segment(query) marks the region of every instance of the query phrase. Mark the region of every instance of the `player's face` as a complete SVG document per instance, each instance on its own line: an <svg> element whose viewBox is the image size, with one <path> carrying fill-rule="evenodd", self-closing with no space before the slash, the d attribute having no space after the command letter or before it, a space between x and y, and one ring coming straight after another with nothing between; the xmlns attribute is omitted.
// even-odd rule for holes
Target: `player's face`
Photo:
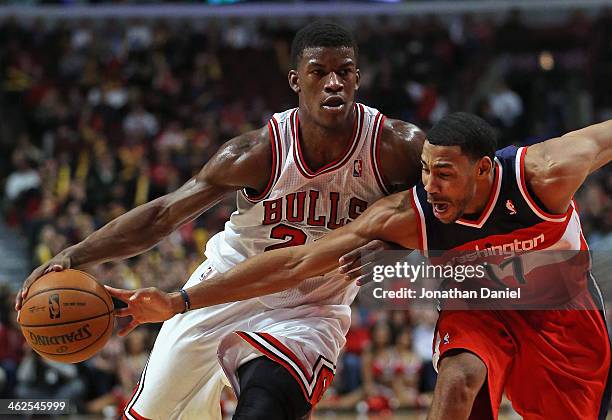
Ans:
<svg viewBox="0 0 612 420"><path fill-rule="evenodd" d="M460 146L437 146L425 141L421 157L422 161L422 181L427 192L427 201L432 204L435 216L443 223L453 223L462 216L470 203L474 198L476 191L476 177L479 170L479 165L467 156L462 154Z"/></svg>
<svg viewBox="0 0 612 420"><path fill-rule="evenodd" d="M289 82L291 87L299 96L300 112L305 114L318 125L331 129L343 124L352 115L355 93L359 85L359 71L356 66L356 61L354 49L345 47L318 47L316 48L306 48L296 70L291 70L289 74Z"/></svg>

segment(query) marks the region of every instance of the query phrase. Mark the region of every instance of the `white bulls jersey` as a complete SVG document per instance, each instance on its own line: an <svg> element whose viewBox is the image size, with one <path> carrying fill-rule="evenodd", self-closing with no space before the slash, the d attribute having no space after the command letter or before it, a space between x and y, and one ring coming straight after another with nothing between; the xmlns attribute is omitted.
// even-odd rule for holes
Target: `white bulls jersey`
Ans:
<svg viewBox="0 0 612 420"><path fill-rule="evenodd" d="M248 191L237 192L237 209L226 224L224 230L211 238L206 247L206 254L215 269L223 272L250 257L268 250L307 243L318 239L331 230L350 222L360 215L367 207L387 193L380 170L378 150L384 117L378 110L356 103L356 118L352 140L340 158L316 171L310 170L304 160L298 139L299 118L297 108L273 115L268 124L273 154L271 178L266 189L258 196L250 195ZM354 283L339 279L337 272L323 276L309 279L301 283L299 287L259 298L261 302L270 307L293 307L310 303L321 305L349 305L358 291Z"/></svg>

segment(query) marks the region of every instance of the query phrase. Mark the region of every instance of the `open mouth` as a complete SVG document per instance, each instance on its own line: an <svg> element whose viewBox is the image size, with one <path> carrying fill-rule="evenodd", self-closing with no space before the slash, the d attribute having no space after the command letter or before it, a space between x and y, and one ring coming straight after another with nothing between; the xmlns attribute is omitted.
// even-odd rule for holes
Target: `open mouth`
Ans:
<svg viewBox="0 0 612 420"><path fill-rule="evenodd" d="M326 99L322 104L322 108L326 109L327 110L338 111L343 109L345 105L344 100L339 96L331 96Z"/></svg>
<svg viewBox="0 0 612 420"><path fill-rule="evenodd" d="M428 200L432 205L435 217L441 218L448 214L450 207L450 203L448 202L436 201L430 201Z"/></svg>

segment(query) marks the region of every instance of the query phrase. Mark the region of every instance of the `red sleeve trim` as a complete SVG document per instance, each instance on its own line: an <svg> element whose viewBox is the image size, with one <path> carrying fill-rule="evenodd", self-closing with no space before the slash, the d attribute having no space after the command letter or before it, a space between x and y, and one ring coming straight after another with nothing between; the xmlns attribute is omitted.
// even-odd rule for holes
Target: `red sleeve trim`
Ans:
<svg viewBox="0 0 612 420"><path fill-rule="evenodd" d="M280 167L279 163L280 159L279 153L280 147L280 135L278 127L278 124L274 118L271 118L268 124L269 137L270 141L272 156L272 164L270 178L266 187L262 192L254 196L248 193L247 189L243 189L242 192L246 199L252 202L256 202L260 201L268 196L279 175L279 171Z"/></svg>

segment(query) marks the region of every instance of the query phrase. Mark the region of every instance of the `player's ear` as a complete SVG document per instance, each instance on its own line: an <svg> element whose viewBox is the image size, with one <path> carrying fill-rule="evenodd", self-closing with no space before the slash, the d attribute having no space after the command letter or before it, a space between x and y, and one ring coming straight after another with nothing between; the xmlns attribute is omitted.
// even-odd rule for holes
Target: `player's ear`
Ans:
<svg viewBox="0 0 612 420"><path fill-rule="evenodd" d="M290 88L296 93L299 93L301 90L299 85L299 81L298 72L295 70L290 70L288 74L288 80Z"/></svg>
<svg viewBox="0 0 612 420"><path fill-rule="evenodd" d="M489 156L485 156L480 159L478 165L478 175L481 176L488 176L491 172L493 168L493 162Z"/></svg>
<svg viewBox="0 0 612 420"><path fill-rule="evenodd" d="M357 91L359 89L360 83L360 70L358 69L356 69L355 76L355 90Z"/></svg>

